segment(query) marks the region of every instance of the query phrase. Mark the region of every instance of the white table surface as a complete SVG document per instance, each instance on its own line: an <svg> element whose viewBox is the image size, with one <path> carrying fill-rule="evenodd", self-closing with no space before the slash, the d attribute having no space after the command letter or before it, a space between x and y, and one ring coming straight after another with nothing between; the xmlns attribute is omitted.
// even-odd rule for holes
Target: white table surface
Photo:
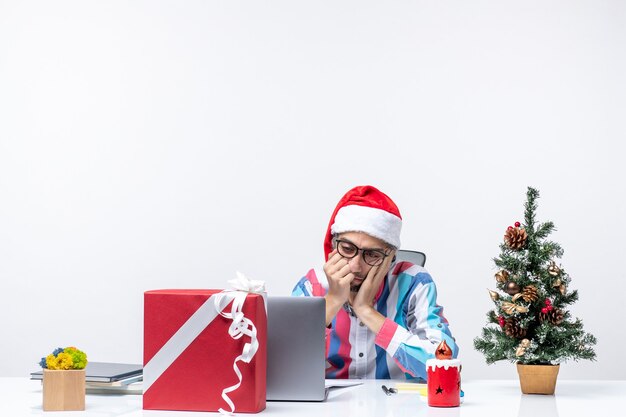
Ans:
<svg viewBox="0 0 626 417"><path fill-rule="evenodd" d="M433 408L428 406L425 399L414 393L401 393L390 396L384 394L380 385L393 386L394 381L384 380L365 380L361 386L333 389L324 403L267 402L267 409L260 413L261 417L282 416L312 417L317 416L342 417L346 416L365 417L401 416L454 417L490 416L499 417L572 417L576 416L597 417L625 415L624 406L626 399L626 381L582 381L558 380L555 396L521 395L518 380L488 380L462 381L465 399L459 408ZM219 413L178 412L166 411L145 411L141 409L141 395L90 395L86 396L86 410L82 412L45 412L50 417L70 417L147 416L219 416ZM2 377L0 381L0 417L13 417L44 414L42 407L42 387L40 382L22 378Z"/></svg>

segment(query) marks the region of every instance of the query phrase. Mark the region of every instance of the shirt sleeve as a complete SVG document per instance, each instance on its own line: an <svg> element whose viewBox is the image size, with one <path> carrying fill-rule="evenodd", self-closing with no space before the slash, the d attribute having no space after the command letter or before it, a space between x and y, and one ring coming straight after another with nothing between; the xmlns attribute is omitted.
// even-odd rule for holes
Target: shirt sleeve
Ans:
<svg viewBox="0 0 626 417"><path fill-rule="evenodd" d="M304 277L299 280L292 291L292 296L317 296L321 297L325 296L327 291L323 284L317 277L315 270L311 269ZM328 355L331 328L327 327L325 332L326 340L326 352Z"/></svg>
<svg viewBox="0 0 626 417"><path fill-rule="evenodd" d="M443 314L443 308L437 304L437 290L435 284L429 274L421 271L415 278L394 319L386 318L384 323L376 337L375 343L386 351L392 357L402 370L413 377L426 379L427 374L425 364L428 359L434 358L435 350L441 341L445 340L452 350L455 358L458 354L458 347L449 329L448 322Z"/></svg>
<svg viewBox="0 0 626 417"><path fill-rule="evenodd" d="M324 286L324 282L320 282L318 278L314 269L310 269L304 277L299 280L292 291L292 296L318 296L322 297L326 295L327 290Z"/></svg>

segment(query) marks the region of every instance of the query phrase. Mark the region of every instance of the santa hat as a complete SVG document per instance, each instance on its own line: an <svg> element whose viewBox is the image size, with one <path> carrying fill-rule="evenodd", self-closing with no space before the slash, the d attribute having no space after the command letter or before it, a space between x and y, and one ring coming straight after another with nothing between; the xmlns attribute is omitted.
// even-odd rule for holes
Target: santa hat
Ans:
<svg viewBox="0 0 626 417"><path fill-rule="evenodd" d="M348 232L362 232L379 239L397 248L400 248L400 234L402 223L402 219L398 208L388 196L372 186L358 186L348 191L339 202L330 219L324 244L326 260L333 249L332 240L333 235Z"/></svg>

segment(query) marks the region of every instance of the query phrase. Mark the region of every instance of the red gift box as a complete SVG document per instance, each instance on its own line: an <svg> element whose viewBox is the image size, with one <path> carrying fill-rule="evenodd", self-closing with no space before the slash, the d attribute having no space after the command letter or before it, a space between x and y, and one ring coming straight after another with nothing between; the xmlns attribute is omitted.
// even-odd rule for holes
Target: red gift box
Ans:
<svg viewBox="0 0 626 417"><path fill-rule="evenodd" d="M217 411L221 408L231 412L231 408L223 396L223 390L237 384L240 380L233 368L233 363L243 352L246 344L250 343L251 337L246 335L236 339L228 333L233 321L219 314L215 301L220 297L244 297L242 313L255 325L258 349L249 363L238 361L237 366L242 373L241 386L226 394L234 404L235 412L260 412L266 407L266 351L267 317L263 295L254 293L229 292L223 293L219 290L157 290L144 292L144 380L143 409L201 411ZM231 313L231 301L222 312Z"/></svg>

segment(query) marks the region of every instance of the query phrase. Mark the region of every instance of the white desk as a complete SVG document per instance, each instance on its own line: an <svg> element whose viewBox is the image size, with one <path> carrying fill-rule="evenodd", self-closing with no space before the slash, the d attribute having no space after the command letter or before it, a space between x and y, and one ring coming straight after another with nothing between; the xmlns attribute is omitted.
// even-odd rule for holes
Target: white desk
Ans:
<svg viewBox="0 0 626 417"><path fill-rule="evenodd" d="M556 396L521 395L517 380L463 381L465 401L459 408L430 408L417 393L403 393L387 396L382 392L381 385L393 386L393 381L366 380L363 385L332 390L327 401L320 403L290 403L268 402L266 410L258 415L262 417L282 416L313 417L323 416L334 417L382 417L386 416L417 417L546 417L607 416L626 415L623 410L626 399L626 381L578 381L558 380ZM154 411L141 410L141 395L86 395L86 412L43 412L41 407L42 395L41 383L24 378L0 378L0 417L15 417L44 414L50 417L72 417L155 416L184 417L219 416L219 413L201 413ZM243 416L251 414L237 414Z"/></svg>

